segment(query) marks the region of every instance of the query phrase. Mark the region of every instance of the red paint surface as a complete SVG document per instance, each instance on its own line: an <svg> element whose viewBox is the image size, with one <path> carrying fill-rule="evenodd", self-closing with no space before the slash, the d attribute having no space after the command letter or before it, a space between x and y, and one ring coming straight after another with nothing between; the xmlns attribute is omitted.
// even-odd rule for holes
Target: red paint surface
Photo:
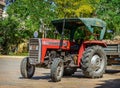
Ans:
<svg viewBox="0 0 120 88"><path fill-rule="evenodd" d="M44 58L46 54L48 48L49 49L56 50L60 49L60 45L58 44L60 44L60 40L53 39L43 38L42 39L42 50L41 54L42 52L41 59L41 63L45 62L44 61ZM78 52L78 66L80 66L81 60L84 52L87 45L99 45L105 47L107 46L104 42L96 40L92 40L90 41L85 41L82 43L80 48ZM70 40L63 40L63 46L61 48L62 50L69 51L70 50L70 46L74 45L76 43L72 42L68 41Z"/></svg>
<svg viewBox="0 0 120 88"><path fill-rule="evenodd" d="M42 41L42 57L41 55L42 59L41 57L41 63L45 62L44 61L44 58L46 54L48 48L49 49L56 50L60 49L60 47L59 43L60 45L60 40L53 39L43 38ZM63 46L61 48L63 50L70 50L70 41L66 40L63 41Z"/></svg>

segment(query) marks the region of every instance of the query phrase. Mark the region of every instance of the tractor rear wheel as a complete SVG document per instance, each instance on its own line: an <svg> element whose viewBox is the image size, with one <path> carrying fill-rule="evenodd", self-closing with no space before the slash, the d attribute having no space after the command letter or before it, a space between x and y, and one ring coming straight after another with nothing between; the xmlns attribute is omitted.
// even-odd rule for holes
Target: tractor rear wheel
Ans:
<svg viewBox="0 0 120 88"><path fill-rule="evenodd" d="M53 82L56 82L61 81L62 75L63 77L64 65L63 60L59 58L55 58L52 63L51 68L51 78Z"/></svg>
<svg viewBox="0 0 120 88"><path fill-rule="evenodd" d="M21 61L21 62L20 68L21 74L24 78L31 78L34 74L35 70L35 66L30 64L29 62L29 58L27 57L25 58Z"/></svg>
<svg viewBox="0 0 120 88"><path fill-rule="evenodd" d="M103 74L105 71L107 63L107 58L101 46L95 45L97 46L92 46L87 48L84 53L83 56L81 63L81 67L85 76L87 77L94 78L99 78L103 76Z"/></svg>

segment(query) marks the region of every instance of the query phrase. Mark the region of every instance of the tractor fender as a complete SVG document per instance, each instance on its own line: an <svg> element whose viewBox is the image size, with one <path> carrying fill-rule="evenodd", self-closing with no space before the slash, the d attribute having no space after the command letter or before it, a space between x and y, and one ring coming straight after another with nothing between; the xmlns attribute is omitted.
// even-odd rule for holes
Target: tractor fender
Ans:
<svg viewBox="0 0 120 88"><path fill-rule="evenodd" d="M86 45L99 45L103 47L107 47L107 44L105 42L98 40L92 40L88 41L84 41L83 43Z"/></svg>
<svg viewBox="0 0 120 88"><path fill-rule="evenodd" d="M91 40L89 41L85 41L81 44L78 54L78 66L80 66L81 60L86 47L89 46L98 45L103 47L107 47L107 44L102 41L96 40Z"/></svg>

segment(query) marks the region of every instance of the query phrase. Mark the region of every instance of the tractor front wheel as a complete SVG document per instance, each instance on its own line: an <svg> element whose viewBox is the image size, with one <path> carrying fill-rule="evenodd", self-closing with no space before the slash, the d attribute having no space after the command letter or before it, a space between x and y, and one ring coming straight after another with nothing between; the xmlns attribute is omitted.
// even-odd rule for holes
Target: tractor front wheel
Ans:
<svg viewBox="0 0 120 88"><path fill-rule="evenodd" d="M31 78L34 74L35 70L35 66L30 64L29 62L29 58L27 57L25 58L21 61L20 72L21 70L21 75L25 78Z"/></svg>
<svg viewBox="0 0 120 88"><path fill-rule="evenodd" d="M81 63L81 67L85 76L87 77L94 78L99 78L103 76L103 74L105 71L107 63L107 58L104 51L103 50L101 46L90 46L92 47L88 47L85 51L83 55L83 57Z"/></svg>
<svg viewBox="0 0 120 88"><path fill-rule="evenodd" d="M62 75L63 77L64 65L63 60L59 58L55 58L52 63L51 68L51 78L53 82L56 82L61 81Z"/></svg>

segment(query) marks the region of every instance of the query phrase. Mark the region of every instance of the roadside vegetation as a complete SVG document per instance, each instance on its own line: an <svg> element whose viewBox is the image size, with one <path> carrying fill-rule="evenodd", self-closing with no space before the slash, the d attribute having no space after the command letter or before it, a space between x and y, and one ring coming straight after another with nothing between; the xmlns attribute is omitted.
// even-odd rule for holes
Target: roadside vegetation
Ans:
<svg viewBox="0 0 120 88"><path fill-rule="evenodd" d="M6 8L6 12L8 15L7 17L3 18L0 19L0 54L6 55L11 54L13 55L16 54L20 55L21 53L25 53L28 51L23 49L23 50L19 52L18 45L24 42L27 44L28 40L33 37L33 33L36 31L40 32L39 33L39 37L43 37L42 34L47 32L47 37L54 38L54 29L52 25L50 24L51 20L62 18L66 18L85 17L94 17L99 18L103 20L107 23L107 29L113 32L111 36L111 33L106 33L105 39L111 39L115 37L120 35L120 15L119 17L120 11L120 0L69 0L71 1L67 0L6 0L6 4L7 4Z"/></svg>

